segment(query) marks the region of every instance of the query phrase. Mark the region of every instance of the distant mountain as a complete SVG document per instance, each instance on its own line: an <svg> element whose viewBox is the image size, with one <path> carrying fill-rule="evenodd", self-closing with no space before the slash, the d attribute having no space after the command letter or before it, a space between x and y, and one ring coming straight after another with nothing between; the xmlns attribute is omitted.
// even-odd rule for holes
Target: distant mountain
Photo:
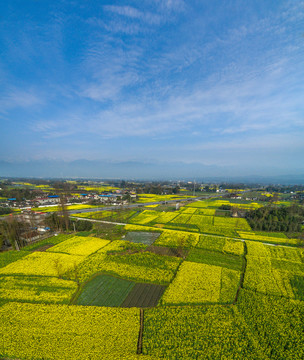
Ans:
<svg viewBox="0 0 304 360"><path fill-rule="evenodd" d="M229 166L204 165L199 163L167 162L140 162L132 161L120 162L88 160L83 159L68 162L59 160L35 160L20 162L16 162L0 161L0 177L24 177L47 178L87 178L110 179L158 180L190 180L203 181L257 183L303 184L304 184L304 174L289 175L285 175L277 169L261 169L255 172L251 170ZM252 173L256 173L256 175L249 175Z"/></svg>

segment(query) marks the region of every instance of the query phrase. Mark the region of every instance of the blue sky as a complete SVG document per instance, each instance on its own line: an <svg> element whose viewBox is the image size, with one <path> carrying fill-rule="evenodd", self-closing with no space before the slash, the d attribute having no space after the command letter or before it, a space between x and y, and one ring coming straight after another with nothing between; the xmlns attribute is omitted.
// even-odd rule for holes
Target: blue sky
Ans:
<svg viewBox="0 0 304 360"><path fill-rule="evenodd" d="M60 160L70 161L80 159L116 162L130 161L160 163L179 162L234 167L238 174L304 173L304 1L212 0L73 1L9 0L0 3L0 120L1 126L0 159L5 161Z"/></svg>

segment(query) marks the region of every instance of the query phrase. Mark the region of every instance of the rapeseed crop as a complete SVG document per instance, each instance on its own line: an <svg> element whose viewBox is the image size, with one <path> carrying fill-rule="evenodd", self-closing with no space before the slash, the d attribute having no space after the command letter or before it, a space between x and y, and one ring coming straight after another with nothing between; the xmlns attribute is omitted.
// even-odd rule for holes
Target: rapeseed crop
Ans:
<svg viewBox="0 0 304 360"><path fill-rule="evenodd" d="M107 240L101 239L94 237L87 237L75 236L47 250L47 252L52 252L65 253L73 255L79 255L86 256L91 254L95 252L105 246L111 241Z"/></svg>
<svg viewBox="0 0 304 360"><path fill-rule="evenodd" d="M139 310L135 308L125 309L117 308L53 305L10 303L0 307L0 331L3 340L0 345L0 355L5 358L12 357L27 359L71 360L96 359L131 359L136 358L136 351L139 327Z"/></svg>
<svg viewBox="0 0 304 360"><path fill-rule="evenodd" d="M0 277L0 299L8 301L33 302L46 303L69 303L72 296L77 290L77 286L76 282L55 278L57 277L29 276L8 276L4 277Z"/></svg>

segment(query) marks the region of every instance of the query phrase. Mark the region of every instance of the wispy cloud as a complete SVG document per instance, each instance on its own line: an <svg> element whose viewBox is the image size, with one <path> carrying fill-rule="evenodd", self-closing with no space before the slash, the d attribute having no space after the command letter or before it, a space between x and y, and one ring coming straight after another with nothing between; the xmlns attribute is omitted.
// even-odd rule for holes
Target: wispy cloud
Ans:
<svg viewBox="0 0 304 360"><path fill-rule="evenodd" d="M37 89L27 89L27 90L15 88L10 88L6 94L2 94L0 100L0 112L5 113L12 109L17 109L34 108L45 103L46 99Z"/></svg>
<svg viewBox="0 0 304 360"><path fill-rule="evenodd" d="M111 144L128 144L128 151L113 156L125 156L129 158L166 156L168 161L178 156L184 160L195 158L199 160L206 152L213 162L227 161L228 153L235 162L238 151L245 153L253 160L254 145L270 153L272 148L281 153L289 153L288 144L298 155L301 149L300 140L304 130L304 111L303 104L304 84L302 21L304 17L304 1L278 3L274 6L264 3L258 9L253 2L237 7L230 2L224 2L220 10L211 2L170 0L131 2L126 5L99 5L72 9L62 6L60 12L55 5L42 17L33 15L17 31L14 17L6 16L6 24L1 37L4 49L0 64L3 87L0 105L3 118L20 120L22 134L33 134L43 140L36 148L51 156L52 148L67 149L67 143L78 156L79 150L71 139L82 139L79 145L87 155L103 153L107 143L110 157ZM91 147L92 139L96 140L95 148Z"/></svg>
<svg viewBox="0 0 304 360"><path fill-rule="evenodd" d="M161 16L157 14L154 14L148 11L143 12L133 7L129 6L122 6L106 5L108 6L104 6L104 10L129 18L139 20L150 25L159 25L161 22Z"/></svg>

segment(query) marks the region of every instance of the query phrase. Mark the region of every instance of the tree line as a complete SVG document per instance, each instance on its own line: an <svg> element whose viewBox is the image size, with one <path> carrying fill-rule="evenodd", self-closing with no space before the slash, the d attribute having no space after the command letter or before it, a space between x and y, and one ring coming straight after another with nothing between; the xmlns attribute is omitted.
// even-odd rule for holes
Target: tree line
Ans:
<svg viewBox="0 0 304 360"><path fill-rule="evenodd" d="M270 206L262 207L258 209L249 211L246 214L246 218L249 224L253 230L267 231L290 232L301 232L304 219L304 208L297 205L293 205L288 207L276 207Z"/></svg>

